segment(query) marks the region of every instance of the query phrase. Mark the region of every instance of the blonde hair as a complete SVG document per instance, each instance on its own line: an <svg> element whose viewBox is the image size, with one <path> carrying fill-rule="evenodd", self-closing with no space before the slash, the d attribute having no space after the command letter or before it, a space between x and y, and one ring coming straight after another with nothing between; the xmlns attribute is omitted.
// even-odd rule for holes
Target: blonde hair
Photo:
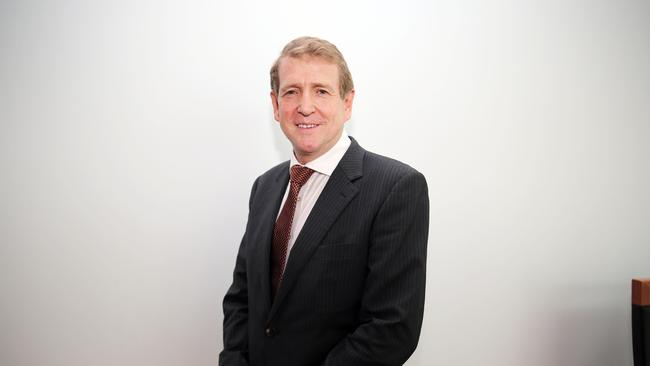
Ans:
<svg viewBox="0 0 650 366"><path fill-rule="evenodd" d="M325 40L314 37L300 37L289 42L283 49L280 55L275 61L270 70L270 75L271 87L273 91L277 95L279 91L279 64L284 57L288 57L299 58L305 56L321 58L331 62L337 65L339 73L339 89L342 100L354 87L352 77L346 62L341 53L335 45Z"/></svg>

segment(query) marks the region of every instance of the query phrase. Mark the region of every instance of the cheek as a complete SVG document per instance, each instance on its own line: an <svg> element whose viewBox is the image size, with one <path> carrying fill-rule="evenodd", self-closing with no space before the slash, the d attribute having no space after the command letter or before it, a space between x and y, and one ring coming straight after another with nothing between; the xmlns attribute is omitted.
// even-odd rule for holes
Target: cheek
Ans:
<svg viewBox="0 0 650 366"><path fill-rule="evenodd" d="M290 103L286 103L279 106L279 112L280 116L282 119L286 119L292 117L296 108L292 105Z"/></svg>
<svg viewBox="0 0 650 366"><path fill-rule="evenodd" d="M326 111L329 120L333 122L341 122L341 121L344 117L344 110L334 106L332 106Z"/></svg>

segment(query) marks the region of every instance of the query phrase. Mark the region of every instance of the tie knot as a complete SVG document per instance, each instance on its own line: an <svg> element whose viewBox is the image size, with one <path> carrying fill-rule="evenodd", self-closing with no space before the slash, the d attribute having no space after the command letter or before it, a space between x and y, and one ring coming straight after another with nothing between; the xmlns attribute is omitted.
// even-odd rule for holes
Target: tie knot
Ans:
<svg viewBox="0 0 650 366"><path fill-rule="evenodd" d="M290 181L295 184L296 184L300 187L302 187L314 172L312 169L303 166L297 165L291 166L290 175Z"/></svg>

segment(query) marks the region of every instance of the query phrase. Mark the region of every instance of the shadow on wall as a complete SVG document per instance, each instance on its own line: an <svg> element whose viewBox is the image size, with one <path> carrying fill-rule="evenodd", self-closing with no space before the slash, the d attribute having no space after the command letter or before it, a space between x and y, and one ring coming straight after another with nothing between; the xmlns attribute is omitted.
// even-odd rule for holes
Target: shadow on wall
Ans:
<svg viewBox="0 0 650 366"><path fill-rule="evenodd" d="M621 292L619 287L613 288L609 286L600 288L590 288L578 287L569 289L562 295L563 301L551 301L555 306L562 302L566 303L567 307L554 309L539 321L547 319L549 323L546 334L531 334L530 338L535 339L546 340L547 345L541 349L548 352L548 364L560 366L586 366L603 365L632 366L632 358L630 316L627 306L623 307L618 304L602 304L614 292ZM629 295L621 301L629 301ZM542 364L537 362L533 364Z"/></svg>

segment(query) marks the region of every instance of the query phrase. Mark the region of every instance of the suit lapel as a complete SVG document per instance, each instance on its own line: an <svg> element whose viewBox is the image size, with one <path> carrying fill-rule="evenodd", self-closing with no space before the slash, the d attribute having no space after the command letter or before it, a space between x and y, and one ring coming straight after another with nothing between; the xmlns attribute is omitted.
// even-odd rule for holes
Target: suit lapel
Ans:
<svg viewBox="0 0 650 366"><path fill-rule="evenodd" d="M278 173L273 182L265 187L265 191L259 193L264 200L260 205L261 214L257 225L256 236L249 241L255 245L251 251L253 260L251 264L251 268L259 269L259 271L255 271L257 284L261 290L261 297L264 302L262 308L266 315L271 306L270 281L270 256L274 226L279 208L289 180L289 170L287 161L286 166Z"/></svg>
<svg viewBox="0 0 650 366"><path fill-rule="evenodd" d="M275 300L272 305L267 319L270 320L298 278L300 273L316 249L321 243L328 230L359 190L353 182L362 175L362 160L365 152L352 137L352 143L332 174L307 219L290 253L282 281Z"/></svg>

